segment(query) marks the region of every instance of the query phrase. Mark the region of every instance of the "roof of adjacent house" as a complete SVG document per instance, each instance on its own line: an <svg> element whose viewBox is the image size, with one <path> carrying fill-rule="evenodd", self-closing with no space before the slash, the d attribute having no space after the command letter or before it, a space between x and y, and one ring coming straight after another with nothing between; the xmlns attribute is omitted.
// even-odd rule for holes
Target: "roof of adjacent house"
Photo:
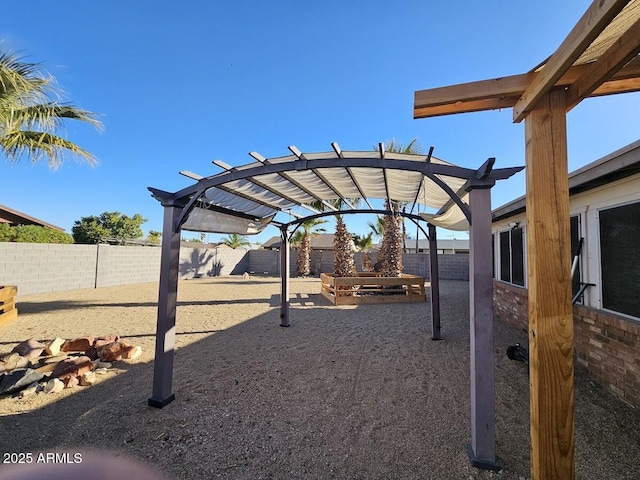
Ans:
<svg viewBox="0 0 640 480"><path fill-rule="evenodd" d="M640 173L640 139L616 151L578 169L569 174L569 193L572 195L598 187L635 174ZM495 222L525 212L526 195L523 195L493 210L492 215L492 221Z"/></svg>
<svg viewBox="0 0 640 480"><path fill-rule="evenodd" d="M35 225L53 229L64 233L65 229L18 211L3 205L0 205L0 223L7 223L11 226L24 225Z"/></svg>
<svg viewBox="0 0 640 480"><path fill-rule="evenodd" d="M311 248L315 250L333 250L333 244L334 234L311 234ZM279 236L274 236L262 244L262 248L267 249L279 249L281 240Z"/></svg>

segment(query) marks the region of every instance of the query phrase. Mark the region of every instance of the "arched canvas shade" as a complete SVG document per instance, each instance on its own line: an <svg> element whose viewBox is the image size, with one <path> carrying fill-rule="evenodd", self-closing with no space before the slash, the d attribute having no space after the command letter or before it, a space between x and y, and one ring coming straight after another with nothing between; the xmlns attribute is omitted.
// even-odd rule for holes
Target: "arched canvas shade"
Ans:
<svg viewBox="0 0 640 480"><path fill-rule="evenodd" d="M323 202L329 210L336 210L329 201L339 199L351 209L350 198L360 198L371 207L371 199L394 200L423 205L431 211L418 216L431 224L454 230L470 230L471 244L471 304L472 370L476 373L472 383L472 438L480 447L484 461L489 468L495 466L495 446L493 382L492 268L486 261L491 238L490 227L491 219L490 190L497 180L509 178L524 167L493 169L494 159L489 159L477 169L459 167L429 155L412 155L386 152L382 143L377 151L343 151L333 142L332 151L317 153L302 153L294 146L289 147L292 155L267 160L256 152L249 154L257 161L238 167L231 167L219 161L214 162L225 171L207 178L190 172L182 173L198 181L192 185L173 193L151 188L152 195L165 207L153 392L148 404L160 408L173 400L172 377L180 230L185 229L206 232L251 234L260 232L270 223L281 229L281 271L282 279L280 317L282 326L289 326L288 276L289 254L288 244L290 223L278 220L277 215L298 206L314 215L320 213L309 204ZM433 337L439 338L439 331Z"/></svg>

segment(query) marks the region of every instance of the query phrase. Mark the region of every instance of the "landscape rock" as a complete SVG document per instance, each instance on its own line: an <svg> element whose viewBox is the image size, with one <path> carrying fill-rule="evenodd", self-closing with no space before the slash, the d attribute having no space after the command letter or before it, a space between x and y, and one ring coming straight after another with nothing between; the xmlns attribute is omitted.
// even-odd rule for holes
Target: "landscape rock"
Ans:
<svg viewBox="0 0 640 480"><path fill-rule="evenodd" d="M45 347L44 352L48 355L57 355L60 353L62 345L65 343L65 339L63 339L58 337L53 340L47 343Z"/></svg>
<svg viewBox="0 0 640 480"><path fill-rule="evenodd" d="M13 352L1 355L0 356L0 373L4 372L8 372L16 368L25 368L29 366L30 362L27 358L23 357L17 352Z"/></svg>
<svg viewBox="0 0 640 480"><path fill-rule="evenodd" d="M79 382L81 386L90 386L94 384L96 380L96 374L93 372L85 372L80 378Z"/></svg>
<svg viewBox="0 0 640 480"><path fill-rule="evenodd" d="M47 394L52 393L56 393L62 391L64 388L64 383L58 379L56 378L55 378L48 381L44 389L44 393Z"/></svg>
<svg viewBox="0 0 640 480"><path fill-rule="evenodd" d="M85 336L70 340L65 341L61 348L61 352L84 352L89 349L93 345L94 341L94 337L90 336Z"/></svg>
<svg viewBox="0 0 640 480"><path fill-rule="evenodd" d="M126 348L123 353L122 356L123 359L127 359L132 360L136 359L141 356L142 352L142 351L140 346L132 346Z"/></svg>
<svg viewBox="0 0 640 480"><path fill-rule="evenodd" d="M106 362L111 362L119 360L122 358L125 351L132 346L129 342L123 340L119 340L102 346L98 348L98 354L101 361Z"/></svg>
<svg viewBox="0 0 640 480"><path fill-rule="evenodd" d="M59 379L64 383L64 388L71 388L75 387L79 385L79 377L72 375L68 375L63 378Z"/></svg>
<svg viewBox="0 0 640 480"><path fill-rule="evenodd" d="M37 341L33 339L30 339L20 343L11 351L15 352L31 361L35 361L42 353L46 347L46 345Z"/></svg>
<svg viewBox="0 0 640 480"><path fill-rule="evenodd" d="M36 393L41 387L40 383L36 382L33 382L33 383L29 385L25 388L20 391L19 394L19 398L23 398L26 396L32 395Z"/></svg>
<svg viewBox="0 0 640 480"><path fill-rule="evenodd" d="M98 351L96 346L92 346L84 352L84 355L88 357L92 360L96 360L99 358Z"/></svg>
<svg viewBox="0 0 640 480"><path fill-rule="evenodd" d="M93 366L91 359L85 356L80 356L73 358L69 358L57 364L51 375L52 378L59 378L61 381L68 377L75 376L79 376L84 373L92 370Z"/></svg>
<svg viewBox="0 0 640 480"><path fill-rule="evenodd" d="M43 374L31 369L15 369L10 373L3 375L0 381L0 394L6 394L16 392L43 378Z"/></svg>
<svg viewBox="0 0 640 480"><path fill-rule="evenodd" d="M94 340L94 342L93 346L97 348L108 344L120 340L120 339L119 335L114 334L110 334L105 336L99 337Z"/></svg>

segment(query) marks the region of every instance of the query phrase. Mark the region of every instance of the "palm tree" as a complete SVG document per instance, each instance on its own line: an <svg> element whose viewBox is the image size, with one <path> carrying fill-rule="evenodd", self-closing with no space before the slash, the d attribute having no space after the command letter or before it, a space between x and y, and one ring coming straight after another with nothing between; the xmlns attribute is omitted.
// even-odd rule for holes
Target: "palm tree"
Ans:
<svg viewBox="0 0 640 480"><path fill-rule="evenodd" d="M334 236L334 276L351 276L354 272L355 268L352 236L348 232L341 214L335 214L336 220L336 228ZM340 198L328 200L329 204L339 211L344 207L346 201ZM317 201L309 205L321 211L326 211L327 207L325 203ZM357 207L361 200L360 198L348 198L347 201Z"/></svg>
<svg viewBox="0 0 640 480"><path fill-rule="evenodd" d="M89 123L100 130L101 124L94 113L80 109L69 103L60 103L60 93L52 76L41 72L40 65L24 61L15 55L0 51L0 152L12 163L16 163L25 155L34 163L46 157L50 168L55 169L61 166L64 154L69 154L92 165L96 164L97 160L92 154L66 139L56 134L67 118Z"/></svg>
<svg viewBox="0 0 640 480"><path fill-rule="evenodd" d="M405 241L406 237L404 218L403 216L400 224L401 232L396 230L395 225L391 228L384 229L383 240L378 258L381 258L383 275L388 274L391 276L399 276L402 270L402 251L406 251ZM420 154L421 150L416 137L405 146L393 138L384 145L387 152L407 154ZM384 224L389 228L392 222L397 224L398 220L397 213L401 210L405 212L406 202L398 201L390 199L391 204L385 203L385 209L392 211L393 215L386 215ZM399 252L395 252L396 248L401 249ZM388 250L383 253L383 247ZM379 147L374 147L375 151Z"/></svg>
<svg viewBox="0 0 640 480"><path fill-rule="evenodd" d="M346 226L341 215L336 215L336 227L333 244L334 248L334 277L348 277L355 276L356 270L354 256L354 248L353 239Z"/></svg>
<svg viewBox="0 0 640 480"><path fill-rule="evenodd" d="M371 232L367 235L355 235L353 239L355 245L358 250L363 252L362 266L362 270L366 272L370 272L374 270L370 251L372 247L372 240L373 232Z"/></svg>
<svg viewBox="0 0 640 480"><path fill-rule="evenodd" d="M234 249L245 246L249 246L251 244L246 237L233 233L235 234L229 234L223 241L224 244Z"/></svg>
<svg viewBox="0 0 640 480"><path fill-rule="evenodd" d="M300 238L300 247L297 259L297 270L298 276L305 277L311 274L310 262L311 242L311 235L327 231L323 228L317 226L326 223L326 220L316 219L311 219L301 223L301 226L303 230L302 235ZM299 232L299 229L294 235L294 239Z"/></svg>
<svg viewBox="0 0 640 480"><path fill-rule="evenodd" d="M379 238L383 237L385 228L384 221L384 217L379 215L376 217L376 221L375 223L371 222L366 223L370 229L372 234Z"/></svg>

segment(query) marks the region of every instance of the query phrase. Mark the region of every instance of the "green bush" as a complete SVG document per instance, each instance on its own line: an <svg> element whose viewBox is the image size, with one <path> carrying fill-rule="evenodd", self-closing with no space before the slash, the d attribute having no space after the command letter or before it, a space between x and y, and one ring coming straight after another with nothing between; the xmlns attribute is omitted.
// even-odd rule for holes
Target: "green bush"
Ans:
<svg viewBox="0 0 640 480"><path fill-rule="evenodd" d="M35 225L20 225L12 227L4 223L0 225L0 241L7 242L36 243L44 243L69 244L73 243L73 238L69 234L53 229Z"/></svg>

